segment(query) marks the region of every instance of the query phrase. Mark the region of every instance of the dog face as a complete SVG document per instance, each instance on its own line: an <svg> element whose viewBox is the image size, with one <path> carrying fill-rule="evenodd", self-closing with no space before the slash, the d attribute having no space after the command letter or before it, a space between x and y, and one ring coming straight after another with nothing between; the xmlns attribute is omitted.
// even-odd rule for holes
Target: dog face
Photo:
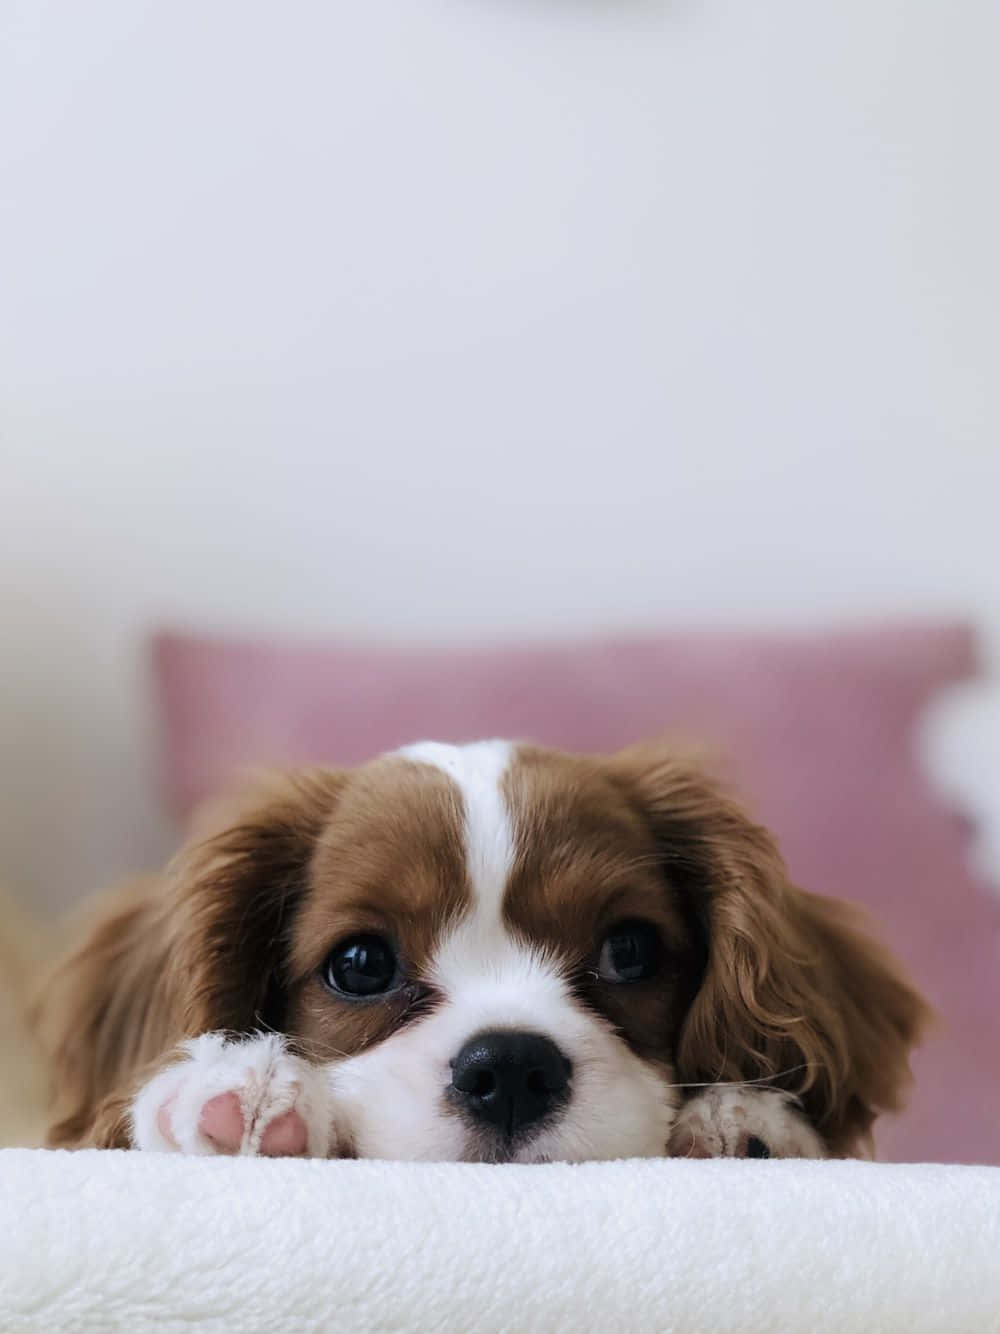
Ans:
<svg viewBox="0 0 1000 1334"><path fill-rule="evenodd" d="M310 887L293 928L287 1015L284 1023L311 1057L337 1060L336 1087L351 1106L356 1152L365 1157L538 1161L663 1154L676 1101L672 1043L694 976L696 949L679 902L664 881L650 828L611 777L578 761L492 742L461 748L424 744L382 761L345 782L334 814L318 839L310 870Z"/></svg>
<svg viewBox="0 0 1000 1334"><path fill-rule="evenodd" d="M924 1007L885 953L860 932L846 907L790 886L771 837L696 769L661 748L634 748L607 758L580 757L495 741L465 746L419 744L351 772L314 771L278 778L251 797L218 809L168 870L165 884L97 931L69 971L67 1050L101 1052L86 1063L75 1110L55 1142L70 1142L94 1122L95 1104L180 1039L215 1030L285 1032L301 1054L326 1066L349 1125L348 1153L380 1158L532 1162L662 1155L685 1085L762 1079L795 1094L832 1153L847 1152L863 1143L876 1112L897 1105Z"/></svg>

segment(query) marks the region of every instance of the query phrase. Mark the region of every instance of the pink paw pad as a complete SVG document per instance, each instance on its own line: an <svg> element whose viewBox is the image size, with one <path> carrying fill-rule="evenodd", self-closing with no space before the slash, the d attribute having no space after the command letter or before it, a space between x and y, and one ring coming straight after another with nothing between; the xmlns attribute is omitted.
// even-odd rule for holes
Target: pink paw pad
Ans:
<svg viewBox="0 0 1000 1334"><path fill-rule="evenodd" d="M306 1125L300 1114L295 1109L289 1109L271 1122L264 1131L259 1150L260 1154L266 1156L301 1156L306 1153L308 1140Z"/></svg>
<svg viewBox="0 0 1000 1334"><path fill-rule="evenodd" d="M700 1159L707 1159L715 1156L712 1152L705 1139L701 1138L695 1131L689 1128L684 1128L675 1133L670 1144L670 1152L672 1156Z"/></svg>
<svg viewBox="0 0 1000 1334"><path fill-rule="evenodd" d="M244 1132L244 1122L239 1097L235 1092L225 1092L212 1098L203 1105L199 1120L199 1132L222 1153L237 1154L240 1149Z"/></svg>

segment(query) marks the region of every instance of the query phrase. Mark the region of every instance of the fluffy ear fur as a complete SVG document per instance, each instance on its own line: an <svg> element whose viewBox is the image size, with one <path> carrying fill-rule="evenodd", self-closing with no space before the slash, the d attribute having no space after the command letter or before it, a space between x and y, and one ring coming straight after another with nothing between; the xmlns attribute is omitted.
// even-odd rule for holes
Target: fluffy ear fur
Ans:
<svg viewBox="0 0 1000 1334"><path fill-rule="evenodd" d="M684 895L703 937L705 965L701 981L685 1019L675 1053L678 1079L684 1082L766 1080L796 1093L833 1154L869 1153L871 1124L880 1112L897 1109L910 1079L909 1053L929 1017L929 1009L887 951L866 933L859 912L838 901L804 892L791 884L773 838L692 764L657 747L635 747L619 755L614 762L653 827L669 882Z"/></svg>
<svg viewBox="0 0 1000 1334"><path fill-rule="evenodd" d="M103 903L88 933L43 985L35 1022L51 1060L56 1120L48 1136L51 1145L123 1146L128 1142L124 1113L144 1067L161 1062L181 1039L212 1030L243 1032L282 1026L284 998L283 949L294 911L305 885L315 842L336 801L342 780L338 774L319 771L272 779L237 801L227 801L199 817L198 832L160 877L150 877Z"/></svg>

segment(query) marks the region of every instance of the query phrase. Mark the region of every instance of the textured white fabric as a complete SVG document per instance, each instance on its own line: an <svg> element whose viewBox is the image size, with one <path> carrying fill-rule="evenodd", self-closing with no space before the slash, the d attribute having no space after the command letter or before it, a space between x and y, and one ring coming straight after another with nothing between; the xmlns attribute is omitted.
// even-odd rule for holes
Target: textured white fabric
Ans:
<svg viewBox="0 0 1000 1334"><path fill-rule="evenodd" d="M571 1166L402 1165L377 1162L186 1158L172 1155L11 1150L0 1153L0 1328L5 1331L198 1330L301 1334L306 1331L651 1331L808 1331L812 1334L887 1331L1000 1331L1000 1169L785 1161L652 1161Z"/></svg>
<svg viewBox="0 0 1000 1334"><path fill-rule="evenodd" d="M936 697L922 718L917 738L922 758L932 783L974 822L970 838L973 868L1000 894L1000 685L994 680L977 680L957 686Z"/></svg>

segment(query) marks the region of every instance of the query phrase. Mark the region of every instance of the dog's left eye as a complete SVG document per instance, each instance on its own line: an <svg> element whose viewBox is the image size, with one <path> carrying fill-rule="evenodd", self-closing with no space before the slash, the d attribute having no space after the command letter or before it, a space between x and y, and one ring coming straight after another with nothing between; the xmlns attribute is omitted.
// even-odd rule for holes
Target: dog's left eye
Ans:
<svg viewBox="0 0 1000 1334"><path fill-rule="evenodd" d="M635 921L621 923L612 929L603 942L598 960L598 974L603 981L618 983L635 982L652 976L658 970L660 953L658 932L648 923Z"/></svg>
<svg viewBox="0 0 1000 1334"><path fill-rule="evenodd" d="M397 978L398 967L396 957L389 943L382 937L375 934L361 934L345 940L331 951L322 968L323 979L332 990L352 997L367 997L383 993L391 989Z"/></svg>

